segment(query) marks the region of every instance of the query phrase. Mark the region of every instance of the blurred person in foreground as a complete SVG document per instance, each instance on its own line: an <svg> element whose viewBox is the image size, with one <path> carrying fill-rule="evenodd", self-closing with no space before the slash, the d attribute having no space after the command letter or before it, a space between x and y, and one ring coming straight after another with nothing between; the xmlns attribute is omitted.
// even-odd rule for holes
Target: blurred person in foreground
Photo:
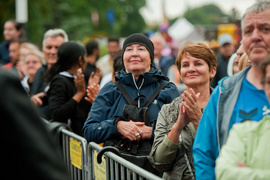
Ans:
<svg viewBox="0 0 270 180"><path fill-rule="evenodd" d="M55 180L66 180L70 179L59 149L54 142L44 124L41 120L38 112L33 106L21 85L19 78L7 71L0 69L0 86L5 88L0 88L0 104L2 124L1 123L0 138L2 147L0 151L2 155L1 161L4 165L1 170L1 174L4 178L15 180L19 179L40 180L46 180L50 179Z"/></svg>
<svg viewBox="0 0 270 180"><path fill-rule="evenodd" d="M229 60L232 55L235 51L235 47L233 43L233 39L231 35L227 33L222 33L218 38L219 46L218 51L219 49L219 53L217 56L217 61L218 63L217 68L217 72L212 82L211 83L211 87L215 88L217 85L219 80L220 80L224 77L228 76L227 72L227 68Z"/></svg>
<svg viewBox="0 0 270 180"><path fill-rule="evenodd" d="M269 136L270 138L270 118L269 116L270 110L265 107L264 112L264 116L262 120L258 122L252 121L247 120L241 123L235 124L232 128L230 132L227 140L221 150L218 158L216 161L216 178L220 180L224 180L239 179L251 180L255 179L258 180L262 180L269 179L270 175L270 158L268 150L270 149ZM262 73L261 82L264 88L265 94L270 102L270 55L260 64L260 68Z"/></svg>
<svg viewBox="0 0 270 180"><path fill-rule="evenodd" d="M169 83L168 78L163 75L160 70L156 69L152 64L154 59L154 46L150 39L141 34L135 33L127 37L123 45L122 58L125 69L122 69L115 77L115 83L107 83L99 92L93 104L89 115L83 127L83 134L88 142L93 141L97 143L101 143L104 142L104 146L114 146L120 150L122 156L128 160L154 173L154 171L147 158L150 152L154 136L155 123L160 109L161 109L162 105L169 103L180 94L175 85L171 83ZM144 105L151 96L156 90L161 90L145 108ZM133 104L129 103L121 87L126 91ZM143 112L140 115L137 111ZM158 89L161 85L162 89ZM134 115L139 115L136 117L132 116Z"/></svg>
<svg viewBox="0 0 270 180"><path fill-rule="evenodd" d="M243 46L252 64L251 66L228 78L222 79L211 95L200 122L197 131L193 146L193 156L195 168L195 174L197 179L206 179L208 180L215 179L215 162L219 154L220 149L226 141L230 130L233 124L241 122L247 119L249 120L260 121L263 117L263 109L266 104L268 110L270 106L260 81L262 75L259 66L260 62L270 54L270 1L265 1L256 3L246 10L241 22L242 26Z"/></svg>
<svg viewBox="0 0 270 180"><path fill-rule="evenodd" d="M149 157L152 164L158 171L165 172L162 177L165 179L194 179L195 174L192 155L192 146L196 131L204 109L207 103L213 89L210 87L210 83L216 72L217 60L214 52L201 42L193 45L187 45L181 48L178 54L176 61L181 77L187 89L183 94L172 101L172 103L164 105L159 113L156 126L154 143Z"/></svg>

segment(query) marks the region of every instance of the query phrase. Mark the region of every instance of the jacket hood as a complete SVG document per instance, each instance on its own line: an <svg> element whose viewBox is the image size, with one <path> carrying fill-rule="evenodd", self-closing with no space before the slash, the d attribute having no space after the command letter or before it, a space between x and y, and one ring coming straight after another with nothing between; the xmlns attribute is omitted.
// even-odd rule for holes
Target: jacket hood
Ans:
<svg viewBox="0 0 270 180"><path fill-rule="evenodd" d="M169 81L169 78L165 77L162 73L161 70L156 68L157 67L151 66L151 68L150 72L146 72L140 75L137 81L138 85L139 84L143 81L141 80L144 79L144 83L143 86L147 85L161 81ZM126 69L122 69L115 77L116 81L126 85L130 86L134 85L132 74L133 73L128 73L124 70Z"/></svg>

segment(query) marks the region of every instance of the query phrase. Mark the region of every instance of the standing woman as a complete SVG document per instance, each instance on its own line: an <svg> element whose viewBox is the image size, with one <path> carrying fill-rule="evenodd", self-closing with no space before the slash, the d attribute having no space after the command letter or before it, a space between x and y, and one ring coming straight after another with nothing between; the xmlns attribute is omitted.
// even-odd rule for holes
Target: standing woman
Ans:
<svg viewBox="0 0 270 180"><path fill-rule="evenodd" d="M9 51L9 45L11 41L18 40L23 36L24 32L24 30L22 24L14 20L9 20L5 22L4 27L3 36L4 34L4 39L5 39L3 43L1 44L0 45L0 65L2 65L6 64L10 62Z"/></svg>
<svg viewBox="0 0 270 180"><path fill-rule="evenodd" d="M212 90L210 83L216 72L217 61L214 52L203 43L198 43L193 45L187 45L181 48L178 54L176 61L181 77L187 89L180 97L174 99L172 103L164 105L159 113L155 133L155 137L151 152L149 157L150 161L155 168L161 172L165 172L163 176L164 179L194 179L194 167L192 157L192 146L196 131L203 111L206 106Z"/></svg>
<svg viewBox="0 0 270 180"><path fill-rule="evenodd" d="M34 51L30 51L25 54L24 55L23 60L23 64L26 75L21 81L21 83L28 95L30 96L32 87L32 84L34 80L35 75L37 71L42 65L45 62L43 54L38 50L32 50Z"/></svg>
<svg viewBox="0 0 270 180"><path fill-rule="evenodd" d="M151 150L154 134L153 134L158 113L163 105L169 103L180 94L175 85L171 83L167 84L170 80L162 74L160 70L155 68L152 64L154 59L154 46L150 39L141 34L135 33L126 38L123 44L122 57L124 67L115 77L116 83L107 83L99 92L92 106L91 111L83 127L83 133L88 142L93 141L97 143L101 143L104 142L104 145L113 145L117 147L122 154L120 155L126 154L126 158L149 171L154 170L151 166L147 158ZM140 116L139 115L136 110L142 110L144 104L158 88L165 82L166 86L160 90L158 94L148 106L148 111L143 112L144 117ZM136 105L132 106L125 98L117 86L117 84L124 88ZM151 145L149 146L143 146L143 144ZM140 150L145 150L142 154ZM130 111L131 107L134 111ZM133 116L138 115L137 118Z"/></svg>
<svg viewBox="0 0 270 180"><path fill-rule="evenodd" d="M90 104L84 98L86 89L83 72L85 65L85 48L77 43L73 42L66 42L59 46L57 54L58 60L50 69L45 76L46 82L51 82L48 94L49 107L50 111L53 121L68 123L73 131L77 134L82 135L81 132L84 122L87 117L90 108Z"/></svg>

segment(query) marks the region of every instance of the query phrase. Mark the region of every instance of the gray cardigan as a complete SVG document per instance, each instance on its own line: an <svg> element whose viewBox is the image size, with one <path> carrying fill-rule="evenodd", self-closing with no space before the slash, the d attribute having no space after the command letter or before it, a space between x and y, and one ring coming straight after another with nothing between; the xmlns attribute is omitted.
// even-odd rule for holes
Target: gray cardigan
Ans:
<svg viewBox="0 0 270 180"><path fill-rule="evenodd" d="M155 131L155 137L151 152L149 156L149 159L152 165L158 170L165 173L163 175L163 179L191 179L195 171L194 169L192 155L192 146L196 131L192 123L190 123L183 129L181 133L182 141L178 144L173 143L168 139L167 135L177 120L179 112L180 104L183 100L182 97L178 97L170 104L163 105L160 112L158 116L157 123ZM159 158L159 162L155 161ZM192 176L191 174L190 170L192 172Z"/></svg>

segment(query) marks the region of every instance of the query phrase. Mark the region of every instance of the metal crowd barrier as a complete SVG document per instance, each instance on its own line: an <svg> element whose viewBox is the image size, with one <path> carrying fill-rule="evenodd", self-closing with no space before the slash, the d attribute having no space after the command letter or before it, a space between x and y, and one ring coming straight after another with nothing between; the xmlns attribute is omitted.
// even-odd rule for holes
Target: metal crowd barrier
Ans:
<svg viewBox="0 0 270 180"><path fill-rule="evenodd" d="M76 134L65 129L61 129L62 137L62 151L64 158L65 163L69 171L72 180L116 180L120 179L125 180L142 180L146 179L155 180L161 180L161 178L151 173L132 163L109 151L104 153L101 164L97 163L97 153L104 148L93 142L91 142L87 145L86 139Z"/></svg>
<svg viewBox="0 0 270 180"><path fill-rule="evenodd" d="M61 129L62 135L62 150L64 158L65 163L69 171L72 180L88 180L89 169L87 166L87 141L82 137L76 134L65 129Z"/></svg>
<svg viewBox="0 0 270 180"><path fill-rule="evenodd" d="M137 180L137 179L141 180L145 179L156 180L161 180L161 178L151 173L132 163L115 154L111 152L105 152L105 153L102 159L103 159L101 164L97 164L97 157L96 159L97 153L104 147L102 147L97 144L91 141L88 145L88 158L89 168L91 168L91 179L118 180L118 179L127 180Z"/></svg>

